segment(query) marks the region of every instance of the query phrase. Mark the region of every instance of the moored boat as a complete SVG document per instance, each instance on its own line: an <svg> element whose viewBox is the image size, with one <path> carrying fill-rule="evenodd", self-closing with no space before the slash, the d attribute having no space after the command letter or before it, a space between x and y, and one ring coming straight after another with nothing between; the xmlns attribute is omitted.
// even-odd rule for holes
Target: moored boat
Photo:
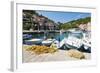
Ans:
<svg viewBox="0 0 100 73"><path fill-rule="evenodd" d="M33 38L35 39L27 40L23 41L26 42L24 43L30 45L37 44L41 44L41 43L43 39Z"/></svg>
<svg viewBox="0 0 100 73"><path fill-rule="evenodd" d="M81 39L79 39L75 37L70 36L70 38L69 36L65 42L65 45L69 48L73 48L77 49L81 47L82 46Z"/></svg>
<svg viewBox="0 0 100 73"><path fill-rule="evenodd" d="M51 45L51 43L55 40L53 39L47 39L42 41L42 45Z"/></svg>
<svg viewBox="0 0 100 73"><path fill-rule="evenodd" d="M23 39L27 39L32 38L32 35L27 34L23 34Z"/></svg>

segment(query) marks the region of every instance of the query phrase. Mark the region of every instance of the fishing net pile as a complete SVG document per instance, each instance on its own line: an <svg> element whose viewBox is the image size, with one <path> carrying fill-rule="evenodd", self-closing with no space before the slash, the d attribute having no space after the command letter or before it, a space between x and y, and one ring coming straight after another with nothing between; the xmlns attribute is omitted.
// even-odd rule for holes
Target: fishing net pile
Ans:
<svg viewBox="0 0 100 73"><path fill-rule="evenodd" d="M68 56L79 59L84 59L85 57L85 55L81 52L77 50L73 49L72 49L68 51L67 54Z"/></svg>
<svg viewBox="0 0 100 73"><path fill-rule="evenodd" d="M27 47L26 51L30 51L34 53L39 55L40 54L50 53L54 53L58 50L50 47L44 46L32 46L28 48Z"/></svg>

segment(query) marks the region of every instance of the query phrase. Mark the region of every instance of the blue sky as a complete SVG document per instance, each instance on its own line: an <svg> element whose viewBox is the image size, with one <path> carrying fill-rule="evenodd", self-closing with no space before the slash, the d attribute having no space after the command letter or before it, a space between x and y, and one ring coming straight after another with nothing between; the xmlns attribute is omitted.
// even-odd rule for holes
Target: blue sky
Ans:
<svg viewBox="0 0 100 73"><path fill-rule="evenodd" d="M78 12L61 12L47 11L37 11L37 13L42 14L44 16L49 18L50 19L55 21L56 22L62 22L62 23L66 22L77 19L81 18L85 18L86 17L91 16L91 13L84 13L80 12L82 13Z"/></svg>

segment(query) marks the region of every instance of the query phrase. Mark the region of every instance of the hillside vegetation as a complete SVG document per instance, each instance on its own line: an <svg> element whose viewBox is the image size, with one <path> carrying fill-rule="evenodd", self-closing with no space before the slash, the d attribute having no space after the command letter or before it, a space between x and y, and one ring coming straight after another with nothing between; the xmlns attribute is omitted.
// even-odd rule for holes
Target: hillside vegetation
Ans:
<svg viewBox="0 0 100 73"><path fill-rule="evenodd" d="M91 17L87 17L85 18L81 18L76 20L70 21L66 23L61 23L59 24L59 28L62 29L66 30L72 28L79 28L77 27L81 24L84 24L82 25L89 23L87 22L91 22Z"/></svg>

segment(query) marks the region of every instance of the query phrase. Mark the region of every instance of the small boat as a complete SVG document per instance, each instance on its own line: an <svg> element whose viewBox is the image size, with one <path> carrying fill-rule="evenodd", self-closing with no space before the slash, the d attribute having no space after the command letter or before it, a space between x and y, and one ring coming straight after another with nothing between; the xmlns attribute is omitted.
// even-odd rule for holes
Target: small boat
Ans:
<svg viewBox="0 0 100 73"><path fill-rule="evenodd" d="M30 40L25 40L25 44L31 45L34 44L39 44L44 40L35 38Z"/></svg>
<svg viewBox="0 0 100 73"><path fill-rule="evenodd" d="M23 39L27 39L32 38L32 35L27 34L23 34Z"/></svg>
<svg viewBox="0 0 100 73"><path fill-rule="evenodd" d="M53 44L54 43L55 43L57 47L57 48L61 49L66 49L66 50L70 48L74 48L77 49L81 47L82 45L81 40L77 38L73 37L69 36L71 37L65 38L63 40L59 42L58 40L54 40ZM67 48L65 48L65 47L66 47Z"/></svg>
<svg viewBox="0 0 100 73"><path fill-rule="evenodd" d="M55 40L53 39L45 39L47 40L43 40L42 43L44 45L51 45L51 43Z"/></svg>
<svg viewBox="0 0 100 73"><path fill-rule="evenodd" d="M59 44L61 45L58 47L62 47L65 43L67 40L67 38L64 38Z"/></svg>
<svg viewBox="0 0 100 73"><path fill-rule="evenodd" d="M39 42L43 40L41 39L40 39L34 38L36 39L26 40L28 41L32 42L30 41L35 42Z"/></svg>
<svg viewBox="0 0 100 73"><path fill-rule="evenodd" d="M90 34L88 34L84 33L83 35L82 42L83 46L84 44L84 49L89 51L90 53L91 49L91 43L90 38Z"/></svg>
<svg viewBox="0 0 100 73"><path fill-rule="evenodd" d="M73 48L77 49L81 47L82 46L81 39L79 39L75 37L69 36L71 37L68 37L65 41L65 45L69 48Z"/></svg>

